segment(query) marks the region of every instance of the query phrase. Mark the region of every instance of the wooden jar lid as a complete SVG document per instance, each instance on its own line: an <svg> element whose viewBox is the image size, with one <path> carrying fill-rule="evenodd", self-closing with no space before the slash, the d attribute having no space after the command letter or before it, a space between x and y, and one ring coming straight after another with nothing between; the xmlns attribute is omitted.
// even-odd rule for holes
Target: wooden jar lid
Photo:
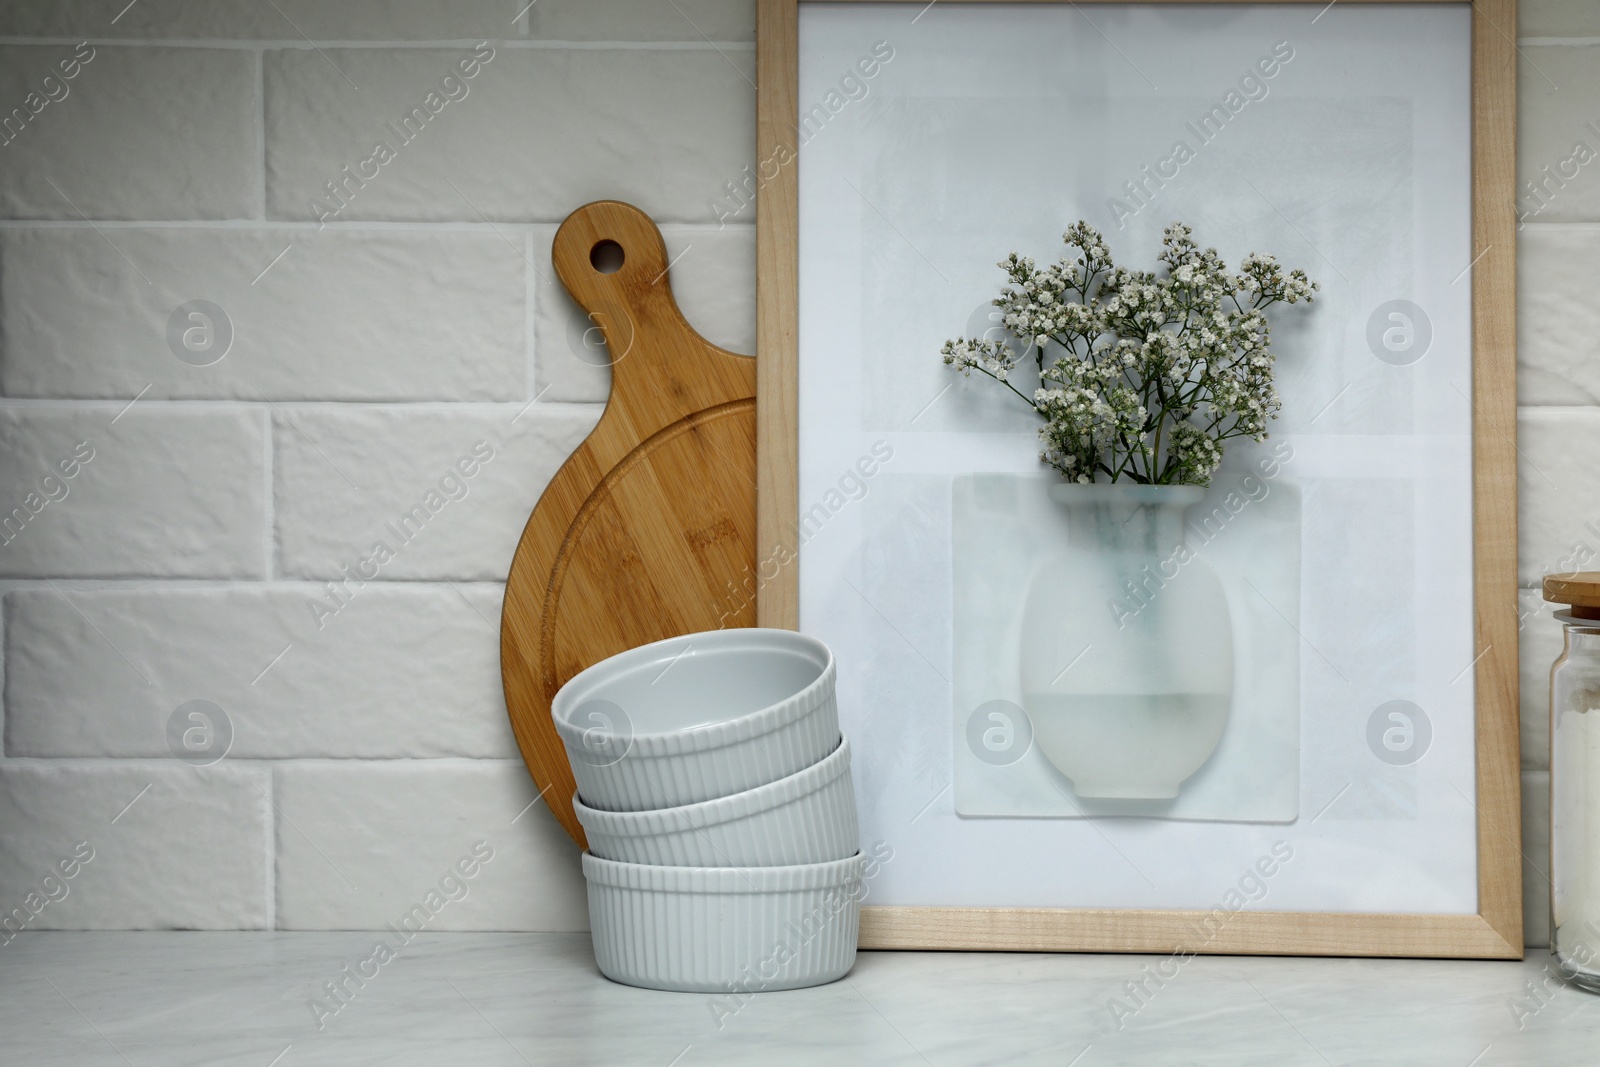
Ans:
<svg viewBox="0 0 1600 1067"><path fill-rule="evenodd" d="M1562 576L1546 576L1543 583L1543 596L1546 601L1571 605L1571 615L1576 618L1589 619L1600 619L1600 572L1578 572Z"/></svg>

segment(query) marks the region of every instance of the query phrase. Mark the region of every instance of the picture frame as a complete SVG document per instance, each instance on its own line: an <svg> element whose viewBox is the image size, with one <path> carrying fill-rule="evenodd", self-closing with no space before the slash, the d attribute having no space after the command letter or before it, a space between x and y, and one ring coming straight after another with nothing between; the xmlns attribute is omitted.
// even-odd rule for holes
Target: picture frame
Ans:
<svg viewBox="0 0 1600 1067"><path fill-rule="evenodd" d="M1516 0L1477 0L1470 4L1470 284L1471 570L1474 787L1476 864L1475 913L1233 909L1224 923L1209 925L1213 911L1197 908L1039 907L864 904L859 941L863 949L910 949L1518 958L1522 953L1516 550L1515 164ZM870 10L883 7L846 0L757 0L757 335L758 625L799 629L801 611L799 470L801 171L796 137L801 113L801 7ZM911 20L934 6L922 0L888 0ZM1289 0L1310 19L1334 6L1319 0ZM960 7L1005 11L1041 6L1030 2L1005 9L986 0L971 0ZM1188 10L1208 5L1183 2L1170 5ZM872 754L857 745L857 765Z"/></svg>

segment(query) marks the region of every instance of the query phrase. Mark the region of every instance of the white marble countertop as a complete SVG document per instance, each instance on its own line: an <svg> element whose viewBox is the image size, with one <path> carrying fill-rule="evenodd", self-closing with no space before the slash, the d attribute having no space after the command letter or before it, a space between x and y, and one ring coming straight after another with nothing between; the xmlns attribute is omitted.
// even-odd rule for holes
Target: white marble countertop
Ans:
<svg viewBox="0 0 1600 1067"><path fill-rule="evenodd" d="M314 1064L473 1065L637 1064L652 1067L723 1065L1014 1065L1203 1064L1329 1067L1350 1064L1463 1067L1600 1063L1600 999L1552 982L1536 996L1529 990L1549 976L1547 954L1534 949L1523 963L1219 958L1195 958L1117 1027L1109 1001L1133 1005L1123 983L1139 980L1152 957L934 953L862 953L847 980L815 989L737 999L643 991L609 983L594 968L586 934L423 934L414 940L319 1021L309 1002L343 967L371 956L373 933L160 933L30 933L0 947L0 1062L28 1065L235 1065L289 1067Z"/></svg>

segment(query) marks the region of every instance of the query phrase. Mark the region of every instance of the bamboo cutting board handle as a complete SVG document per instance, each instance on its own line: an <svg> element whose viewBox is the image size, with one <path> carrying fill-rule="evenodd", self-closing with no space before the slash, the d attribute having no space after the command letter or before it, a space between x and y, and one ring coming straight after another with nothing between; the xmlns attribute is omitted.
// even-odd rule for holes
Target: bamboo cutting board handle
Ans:
<svg viewBox="0 0 1600 1067"><path fill-rule="evenodd" d="M502 621L502 672L508 712L522 756L549 807L580 847L587 843L570 805L575 784L565 751L550 719L550 703L558 688L579 671L603 658L649 642L696 631L755 624L755 360L721 349L702 338L685 320L670 293L666 248L657 227L643 211L613 200L580 207L565 220L554 238L553 264L565 288L603 332L614 370L611 394L599 423L550 481L527 522L508 575ZM622 265L609 274L606 269L619 253Z"/></svg>

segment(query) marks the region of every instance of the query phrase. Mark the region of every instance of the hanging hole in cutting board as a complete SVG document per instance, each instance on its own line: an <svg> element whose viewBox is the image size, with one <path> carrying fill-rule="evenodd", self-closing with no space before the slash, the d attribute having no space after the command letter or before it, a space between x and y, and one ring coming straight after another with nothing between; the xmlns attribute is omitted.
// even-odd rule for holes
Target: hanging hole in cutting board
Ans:
<svg viewBox="0 0 1600 1067"><path fill-rule="evenodd" d="M597 272L604 274L614 274L622 268L626 258L622 246L613 240L606 239L595 244L591 250L590 261Z"/></svg>

